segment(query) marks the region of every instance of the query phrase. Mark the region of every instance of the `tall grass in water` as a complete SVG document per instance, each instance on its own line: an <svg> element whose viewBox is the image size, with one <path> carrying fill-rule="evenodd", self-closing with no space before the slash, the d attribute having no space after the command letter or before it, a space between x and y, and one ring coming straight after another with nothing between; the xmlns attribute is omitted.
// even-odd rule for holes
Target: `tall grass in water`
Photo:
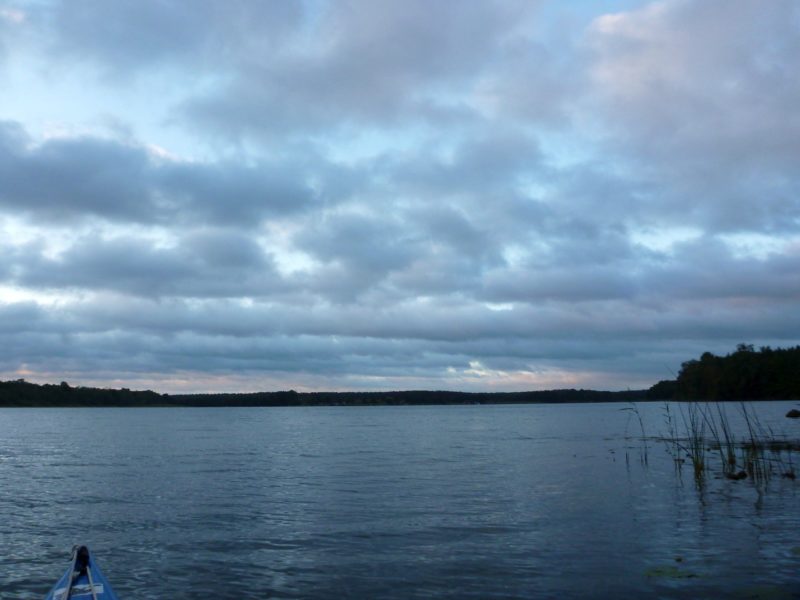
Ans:
<svg viewBox="0 0 800 600"><path fill-rule="evenodd" d="M718 452L723 476L734 480L750 478L758 487L765 485L776 470L784 477L795 479L792 451L800 449L800 444L781 439L770 429L763 426L754 411L743 401L739 406L746 428L746 433L741 441L737 440L724 407L721 403L688 402L678 404L680 421L673 417L669 403L665 403L664 416L669 435L661 438L668 444L668 450L675 461L676 469L680 470L687 459L691 462L696 483L702 487L709 470L708 452ZM786 451L786 461L782 455Z"/></svg>
<svg viewBox="0 0 800 600"><path fill-rule="evenodd" d="M698 483L702 481L706 471L705 434L707 419L702 406L698 403L693 402L685 406L679 404L679 410L684 432L682 448L692 465L695 479Z"/></svg>
<svg viewBox="0 0 800 600"><path fill-rule="evenodd" d="M640 462L645 465L649 464L648 449L648 442L643 419L635 403L631 402L631 406L620 409L629 412L629 418L625 428L627 440L627 431L631 416L635 416L638 422L641 437L639 439L642 445L641 447ZM626 463L629 463L629 455L626 448Z"/></svg>
<svg viewBox="0 0 800 600"><path fill-rule="evenodd" d="M742 456L747 474L759 481L765 481L769 479L775 469L785 478L796 479L792 457L792 452L800 448L800 444L779 438L770 427L764 427L756 417L753 411L748 409L746 404L742 401L741 408L749 435L742 445ZM786 460L782 457L785 450Z"/></svg>
<svg viewBox="0 0 800 600"><path fill-rule="evenodd" d="M709 404L703 405L702 412L705 424L711 434L711 448L718 451L724 475L730 477L737 474L736 445L735 437L729 424L728 417L722 404L717 402L713 405L716 410L716 417Z"/></svg>

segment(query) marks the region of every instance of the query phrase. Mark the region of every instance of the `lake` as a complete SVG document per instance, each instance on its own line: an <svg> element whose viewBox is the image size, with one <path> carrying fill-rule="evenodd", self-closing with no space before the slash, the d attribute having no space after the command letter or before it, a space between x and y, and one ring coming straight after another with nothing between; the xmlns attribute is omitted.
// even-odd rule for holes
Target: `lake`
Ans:
<svg viewBox="0 0 800 600"><path fill-rule="evenodd" d="M529 598L536 597L787 598L800 597L800 482L774 476L764 487L711 475L702 488L696 485L689 467L678 473L665 443L649 439L646 465L638 420L620 404L383 407L68 409L0 409L0 599L42 598L67 566L72 544L87 544L122 599L231 598ZM794 402L764 402L752 404L763 425L800 439L800 421L783 417ZM666 433L662 403L639 403L647 437ZM735 405L726 406L736 430L744 431Z"/></svg>

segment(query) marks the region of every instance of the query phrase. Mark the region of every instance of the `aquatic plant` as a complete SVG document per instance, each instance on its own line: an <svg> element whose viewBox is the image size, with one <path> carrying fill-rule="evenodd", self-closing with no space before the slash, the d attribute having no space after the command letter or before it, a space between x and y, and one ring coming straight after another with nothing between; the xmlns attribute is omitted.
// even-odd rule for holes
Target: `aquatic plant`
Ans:
<svg viewBox="0 0 800 600"><path fill-rule="evenodd" d="M659 439L667 443L667 450L673 458L678 473L687 461L691 462L694 478L698 486L702 486L709 471L708 451L718 454L722 476L732 480L749 479L759 487L765 486L776 472L787 479L795 479L796 475L793 460L793 452L800 450L800 443L786 440L761 423L752 407L742 401L739 406L746 428L746 434L743 439L737 440L724 406L720 403L686 402L678 404L680 420L675 418L668 403L664 403L664 419L668 433Z"/></svg>
<svg viewBox="0 0 800 600"><path fill-rule="evenodd" d="M664 420L667 426L668 437L661 439L667 443L666 449L668 453L672 457L677 473L680 473L681 464L686 460L682 457L685 452L681 444L677 433L676 424L673 418L669 402L663 402Z"/></svg>
<svg viewBox="0 0 800 600"><path fill-rule="evenodd" d="M705 470L705 446L703 442L704 428L703 420L699 418L699 410L697 406L690 406L686 409L679 404L680 423L673 415L669 402L664 402L664 419L667 426L667 436L659 438L667 443L667 451L672 458L676 469L676 473L680 474L688 458L692 463L695 479L698 484L702 483Z"/></svg>
<svg viewBox="0 0 800 600"><path fill-rule="evenodd" d="M705 444L705 431L708 420L700 403L692 402L687 405L679 404L680 412L685 434L685 444L683 448L692 465L695 479L699 484L702 480L706 471Z"/></svg>
<svg viewBox="0 0 800 600"><path fill-rule="evenodd" d="M731 478L738 477L736 454L736 444L735 437L732 431L723 405L718 402L715 405L718 419L708 418L708 412L706 411L707 424L717 444L719 451L723 470L723 474Z"/></svg>
<svg viewBox="0 0 800 600"><path fill-rule="evenodd" d="M640 431L640 437L639 439L641 444L640 463L647 465L649 460L648 453L648 442L643 419L635 403L631 402L630 406L620 409L629 413L628 423L626 423L626 439L629 439L627 435L627 431L631 416L635 416L638 422ZM629 456L626 449L626 462L629 462Z"/></svg>

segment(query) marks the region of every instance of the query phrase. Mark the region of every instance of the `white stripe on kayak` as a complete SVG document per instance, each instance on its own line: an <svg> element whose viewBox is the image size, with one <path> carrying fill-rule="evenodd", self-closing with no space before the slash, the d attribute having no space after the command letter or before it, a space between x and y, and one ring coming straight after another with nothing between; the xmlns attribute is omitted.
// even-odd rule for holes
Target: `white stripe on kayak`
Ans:
<svg viewBox="0 0 800 600"><path fill-rule="evenodd" d="M71 589L71 597L73 598L83 596L91 596L92 588L87 584L73 586ZM66 598L67 588L56 589L54 596L55 600L62 600ZM95 594L100 594L104 593L104 587L102 583L96 583L93 585Z"/></svg>

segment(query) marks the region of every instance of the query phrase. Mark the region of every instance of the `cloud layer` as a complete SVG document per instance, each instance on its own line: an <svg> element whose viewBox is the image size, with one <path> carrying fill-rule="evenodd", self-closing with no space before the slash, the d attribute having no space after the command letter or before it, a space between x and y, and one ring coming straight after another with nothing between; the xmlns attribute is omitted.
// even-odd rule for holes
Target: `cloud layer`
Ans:
<svg viewBox="0 0 800 600"><path fill-rule="evenodd" d="M787 346L800 340L800 75L800 9L794 1L671 0L625 4L623 12L603 13L604 3L578 8L552 2L305 1L177 4L152 1L70 2L0 2L0 86L7 90L0 102L0 373L7 377L180 390L447 388L501 390L582 387L620 389L650 385L704 350L727 351L740 341Z"/></svg>

